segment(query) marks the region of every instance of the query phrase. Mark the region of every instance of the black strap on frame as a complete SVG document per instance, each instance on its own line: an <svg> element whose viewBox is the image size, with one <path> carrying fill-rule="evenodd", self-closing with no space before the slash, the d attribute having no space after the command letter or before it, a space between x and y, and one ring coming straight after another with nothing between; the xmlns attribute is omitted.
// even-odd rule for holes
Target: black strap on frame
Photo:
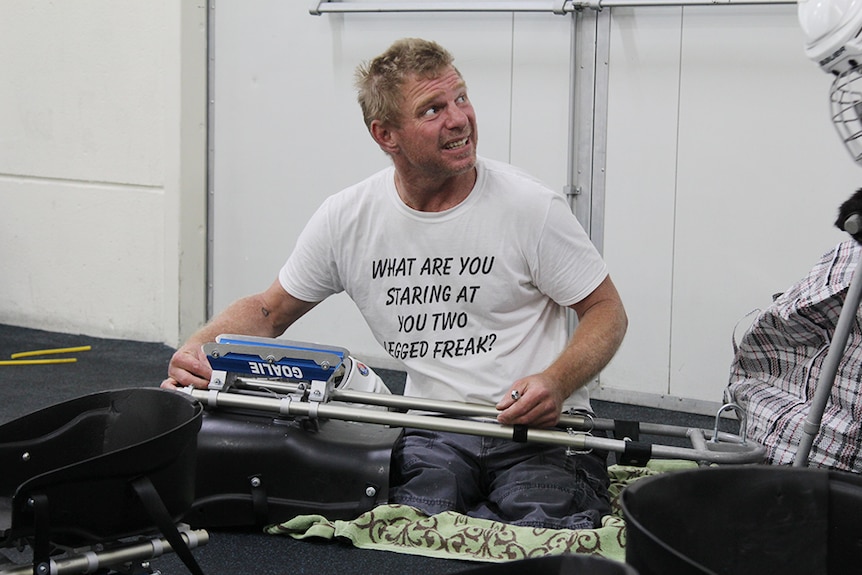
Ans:
<svg viewBox="0 0 862 575"><path fill-rule="evenodd" d="M526 425L514 425L512 438L514 442L522 443L527 442L527 438L528 428Z"/></svg>
<svg viewBox="0 0 862 575"><path fill-rule="evenodd" d="M195 559L186 543L183 539L156 489L148 477L144 476L132 481L131 484L151 518L170 544L172 548L193 575L205 575Z"/></svg>
<svg viewBox="0 0 862 575"><path fill-rule="evenodd" d="M651 457L652 446L648 443L643 443L639 441L640 430L638 421L618 420L614 420L614 438L620 440L624 440L624 452L616 454L617 463L621 465L628 465L641 467L647 464Z"/></svg>

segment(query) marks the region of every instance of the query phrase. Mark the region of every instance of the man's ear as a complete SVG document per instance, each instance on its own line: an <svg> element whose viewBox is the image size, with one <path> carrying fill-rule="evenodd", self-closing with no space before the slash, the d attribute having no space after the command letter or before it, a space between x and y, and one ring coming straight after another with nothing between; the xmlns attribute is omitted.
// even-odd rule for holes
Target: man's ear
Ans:
<svg viewBox="0 0 862 575"><path fill-rule="evenodd" d="M390 155L396 153L399 149L392 129L382 122L378 120L373 120L369 128L370 133L372 137L378 144L382 151Z"/></svg>

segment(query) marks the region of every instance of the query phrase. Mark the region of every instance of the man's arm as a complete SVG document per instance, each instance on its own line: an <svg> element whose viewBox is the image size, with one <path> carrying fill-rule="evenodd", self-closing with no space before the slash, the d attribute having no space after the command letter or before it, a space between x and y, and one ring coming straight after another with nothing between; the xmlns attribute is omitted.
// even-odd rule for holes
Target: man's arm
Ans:
<svg viewBox="0 0 862 575"><path fill-rule="evenodd" d="M161 387L174 388L181 386L208 387L211 369L201 348L203 344L214 341L217 336L225 333L266 337L277 337L299 318L313 308L317 304L300 300L285 291L277 279L266 291L236 301L194 334L175 352L169 364L168 377L162 382Z"/></svg>
<svg viewBox="0 0 862 575"><path fill-rule="evenodd" d="M543 372L525 377L515 382L497 406L500 411L498 422L505 424L519 424L537 427L550 427L557 423L565 400L577 389L587 384L604 368L619 348L627 328L628 320L620 297L609 276L585 299L571 306L577 314L579 321L571 340L556 361ZM516 401L509 395L516 390L520 396Z"/></svg>

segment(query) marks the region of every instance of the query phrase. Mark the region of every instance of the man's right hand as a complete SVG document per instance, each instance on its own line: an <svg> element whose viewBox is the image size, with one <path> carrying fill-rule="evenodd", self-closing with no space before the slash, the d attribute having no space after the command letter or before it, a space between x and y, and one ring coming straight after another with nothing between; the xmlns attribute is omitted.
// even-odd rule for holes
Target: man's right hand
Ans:
<svg viewBox="0 0 862 575"><path fill-rule="evenodd" d="M200 345L188 343L177 350L172 356L168 370L168 377L161 384L161 388L176 389L180 387L192 386L202 389L206 389L210 380L212 370Z"/></svg>
<svg viewBox="0 0 862 575"><path fill-rule="evenodd" d="M242 298L234 302L188 339L186 343L175 352L169 364L168 377L161 384L162 388L172 389L191 386L202 389L207 389L212 374L212 370L202 349L203 343L215 341L218 334L230 333L266 337L276 337L317 304L297 299L284 290L277 278L265 292Z"/></svg>

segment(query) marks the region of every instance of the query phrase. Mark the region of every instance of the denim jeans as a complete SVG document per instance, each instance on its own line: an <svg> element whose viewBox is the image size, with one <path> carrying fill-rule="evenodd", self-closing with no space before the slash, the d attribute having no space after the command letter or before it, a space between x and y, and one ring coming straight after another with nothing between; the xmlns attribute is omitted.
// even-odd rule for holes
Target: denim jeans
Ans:
<svg viewBox="0 0 862 575"><path fill-rule="evenodd" d="M446 511L454 511L475 517L532 527L577 529L600 527L602 516L610 513L606 454L586 454L566 455L566 447L516 442L509 439L490 438L446 432L406 429L393 451L390 502L412 506L430 515Z"/></svg>

